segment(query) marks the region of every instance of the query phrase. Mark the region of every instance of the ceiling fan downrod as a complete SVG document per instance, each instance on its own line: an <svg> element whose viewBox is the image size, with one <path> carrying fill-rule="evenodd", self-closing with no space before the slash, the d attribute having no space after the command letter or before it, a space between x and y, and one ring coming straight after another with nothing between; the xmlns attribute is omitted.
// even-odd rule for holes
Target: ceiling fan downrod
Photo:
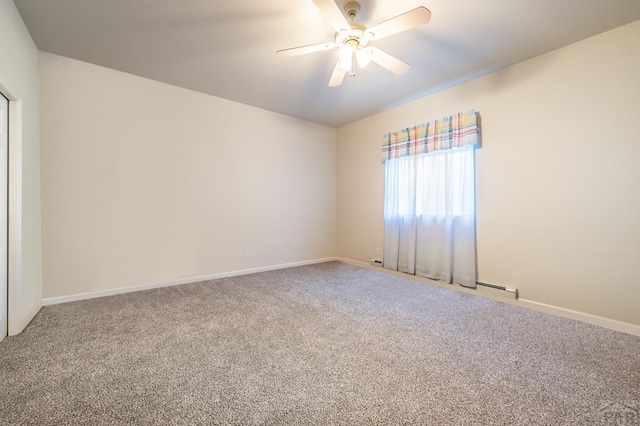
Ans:
<svg viewBox="0 0 640 426"><path fill-rule="evenodd" d="M361 7L359 3L355 1L350 1L352 2L349 2L344 5L344 9L347 15L351 20L353 22L358 12L360 11Z"/></svg>

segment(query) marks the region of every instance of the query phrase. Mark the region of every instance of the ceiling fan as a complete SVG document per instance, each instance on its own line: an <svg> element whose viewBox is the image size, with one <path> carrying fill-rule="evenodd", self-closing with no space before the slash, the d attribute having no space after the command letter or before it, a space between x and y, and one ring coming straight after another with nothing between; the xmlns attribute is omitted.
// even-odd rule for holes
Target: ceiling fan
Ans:
<svg viewBox="0 0 640 426"><path fill-rule="evenodd" d="M348 1L344 6L344 11L349 18L349 22L342 13L334 0L312 0L325 16L336 32L334 41L280 50L276 52L277 56L288 57L339 48L339 57L329 82L329 86L335 87L341 85L347 72L351 76L355 76L356 66L363 67L372 61L389 70L399 75L409 71L410 65L379 49L369 45L369 42L378 40L419 26L428 23L432 14L426 7L418 7L388 20L368 28L364 25L354 20L360 9L360 4L356 1Z"/></svg>

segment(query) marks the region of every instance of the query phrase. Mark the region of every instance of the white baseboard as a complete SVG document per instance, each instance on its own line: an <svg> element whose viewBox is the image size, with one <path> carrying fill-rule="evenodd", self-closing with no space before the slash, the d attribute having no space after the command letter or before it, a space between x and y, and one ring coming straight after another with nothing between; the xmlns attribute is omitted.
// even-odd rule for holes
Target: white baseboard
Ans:
<svg viewBox="0 0 640 426"><path fill-rule="evenodd" d="M229 277L237 276L288 268L328 262L337 260L336 257L325 258L260 267L212 274L208 275L192 277L134 286L69 295L42 299L42 304L46 306L76 301L96 298L128 293L152 289L179 285Z"/></svg>
<svg viewBox="0 0 640 426"><path fill-rule="evenodd" d="M46 306L82 300L165 287L185 284L262 272L334 261L338 261L357 266L448 289L487 298L509 304L587 323L633 335L640 336L640 325L633 324L569 309L525 299L519 299L515 300L454 285L447 284L432 280L386 269L363 262L337 257L330 257L305 261L232 271L149 284L91 292L43 299L42 304L37 306L24 317L22 329L26 327L42 306Z"/></svg>
<svg viewBox="0 0 640 426"><path fill-rule="evenodd" d="M599 326L605 328L633 335L640 336L640 325L633 324L591 314L520 298L515 300L505 297L501 297L480 291L443 283L412 275L394 271L371 265L367 263L338 257L337 260L341 262L374 270L393 275L436 286L479 296L521 307L579 321Z"/></svg>
<svg viewBox="0 0 640 426"><path fill-rule="evenodd" d="M640 325L638 325L595 315L547 304L542 303L526 299L518 299L519 305L534 310L559 316L584 322L613 330L622 332L633 335L640 336Z"/></svg>

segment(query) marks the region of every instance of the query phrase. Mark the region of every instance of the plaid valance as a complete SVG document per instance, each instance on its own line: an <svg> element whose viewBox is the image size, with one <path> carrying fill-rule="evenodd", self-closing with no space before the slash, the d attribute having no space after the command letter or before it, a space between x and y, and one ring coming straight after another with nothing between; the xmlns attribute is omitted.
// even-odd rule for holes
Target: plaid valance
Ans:
<svg viewBox="0 0 640 426"><path fill-rule="evenodd" d="M389 159L415 155L480 143L479 114L473 110L465 111L442 119L393 132L385 134L382 150L382 163Z"/></svg>

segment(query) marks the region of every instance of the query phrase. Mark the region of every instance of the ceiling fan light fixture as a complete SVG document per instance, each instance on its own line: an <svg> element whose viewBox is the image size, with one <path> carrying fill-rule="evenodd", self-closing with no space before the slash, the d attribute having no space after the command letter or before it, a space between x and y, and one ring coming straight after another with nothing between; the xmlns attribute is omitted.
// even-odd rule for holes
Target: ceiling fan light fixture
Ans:
<svg viewBox="0 0 640 426"><path fill-rule="evenodd" d="M356 73L355 74L356 66L356 53L355 48L352 53L351 59L351 63L350 67L349 74L351 77L355 77Z"/></svg>
<svg viewBox="0 0 640 426"><path fill-rule="evenodd" d="M371 59L371 49L367 48L359 48L356 52L356 56L358 65L361 69L365 67L370 63Z"/></svg>
<svg viewBox="0 0 640 426"><path fill-rule="evenodd" d="M349 72L351 75L352 70L354 50L352 46L347 44L340 47L339 54L339 67L344 70Z"/></svg>
<svg viewBox="0 0 640 426"><path fill-rule="evenodd" d="M356 66L359 62L358 53L360 49L357 45L351 43L341 46L339 52L339 56L338 67L343 70L349 73L350 76L354 77L356 74Z"/></svg>

